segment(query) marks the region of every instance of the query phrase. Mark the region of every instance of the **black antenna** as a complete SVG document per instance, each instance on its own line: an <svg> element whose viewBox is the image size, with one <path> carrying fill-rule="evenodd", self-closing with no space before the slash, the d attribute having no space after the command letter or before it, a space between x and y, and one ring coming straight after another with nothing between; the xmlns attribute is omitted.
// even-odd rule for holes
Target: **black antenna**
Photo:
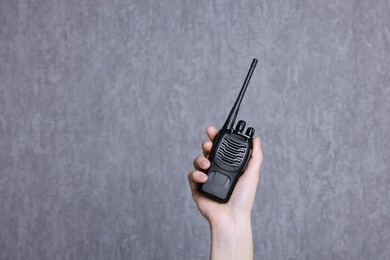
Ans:
<svg viewBox="0 0 390 260"><path fill-rule="evenodd" d="M229 129L233 128L234 123L239 110L240 105L248 85L251 78L254 70L257 64L258 60L255 58L253 60L249 70L242 87L234 105L231 110L222 128Z"/></svg>

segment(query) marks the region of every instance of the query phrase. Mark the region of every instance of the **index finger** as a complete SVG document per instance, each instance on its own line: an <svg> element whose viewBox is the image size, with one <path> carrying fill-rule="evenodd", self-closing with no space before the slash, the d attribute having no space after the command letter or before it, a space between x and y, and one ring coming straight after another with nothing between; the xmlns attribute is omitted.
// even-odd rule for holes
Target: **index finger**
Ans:
<svg viewBox="0 0 390 260"><path fill-rule="evenodd" d="M213 141L216 136L218 133L218 129L213 126L208 126L206 130L206 132L210 140Z"/></svg>

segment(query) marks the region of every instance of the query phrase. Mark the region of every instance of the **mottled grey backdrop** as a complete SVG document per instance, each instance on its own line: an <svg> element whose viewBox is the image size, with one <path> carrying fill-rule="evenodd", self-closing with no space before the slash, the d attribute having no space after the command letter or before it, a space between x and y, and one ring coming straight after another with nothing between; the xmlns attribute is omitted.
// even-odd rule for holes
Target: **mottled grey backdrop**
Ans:
<svg viewBox="0 0 390 260"><path fill-rule="evenodd" d="M209 227L197 211L187 186L187 173L192 167L192 159L201 152L200 145L205 138L204 129L210 124L221 126L240 88L252 58L260 58L238 118L246 120L262 136L265 159L253 217L255 251L256 259L390 259L390 5L388 0L311 1L307 0L234 1L144 0L86 1L0 0L0 259L207 259L209 252Z"/></svg>

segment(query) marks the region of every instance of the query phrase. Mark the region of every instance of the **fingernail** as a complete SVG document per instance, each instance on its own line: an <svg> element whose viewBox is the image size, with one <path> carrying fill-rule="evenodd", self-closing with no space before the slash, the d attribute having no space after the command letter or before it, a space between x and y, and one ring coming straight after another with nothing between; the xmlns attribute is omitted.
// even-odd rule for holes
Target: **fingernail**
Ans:
<svg viewBox="0 0 390 260"><path fill-rule="evenodd" d="M200 172L199 177L201 180L205 180L207 177L207 175L203 173L201 173Z"/></svg>

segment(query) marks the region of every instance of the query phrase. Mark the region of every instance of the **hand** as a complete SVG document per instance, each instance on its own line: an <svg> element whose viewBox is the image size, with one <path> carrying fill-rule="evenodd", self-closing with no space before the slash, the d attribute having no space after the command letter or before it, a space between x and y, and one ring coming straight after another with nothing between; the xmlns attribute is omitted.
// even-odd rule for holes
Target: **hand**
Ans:
<svg viewBox="0 0 390 260"><path fill-rule="evenodd" d="M252 237L250 220L250 216L259 180L259 174L263 158L259 136L253 139L253 149L251 157L247 167L245 171L239 179L231 196L229 201L223 204L210 199L198 192L197 187L199 183L203 183L207 181L207 175L200 171L206 171L210 166L210 162L207 158L212 146L212 141L219 131L214 127L208 127L206 131L211 141L206 141L202 143L203 156L198 156L194 161L195 171L190 172L188 177L194 201L195 201L201 214L207 219L210 225L212 233L212 241L213 245L217 244L222 246L221 251L217 250L215 246L212 246L212 260L213 258L213 249L215 254L225 252L227 248L231 248L233 242L233 247L237 246L234 241L238 239L242 244L246 244L245 249L240 251L253 252L252 243ZM236 259L247 259L242 255ZM217 257L222 259L222 254ZM220 243L224 241L227 243Z"/></svg>
<svg viewBox="0 0 390 260"><path fill-rule="evenodd" d="M189 173L188 177L193 197L201 213L209 222L211 226L216 226L225 223L238 222L243 218L250 216L259 180L259 173L263 157L260 145L260 138L256 137L253 141L253 149L251 157L246 170L239 179L229 201L224 204L219 203L204 196L197 191L197 183L203 183L207 181L207 175L202 172L210 167L210 162L206 157L209 153L212 147L212 141L219 131L214 127L208 127L206 131L211 141L207 141L203 142L202 147L204 156L198 156L193 163L196 170Z"/></svg>

